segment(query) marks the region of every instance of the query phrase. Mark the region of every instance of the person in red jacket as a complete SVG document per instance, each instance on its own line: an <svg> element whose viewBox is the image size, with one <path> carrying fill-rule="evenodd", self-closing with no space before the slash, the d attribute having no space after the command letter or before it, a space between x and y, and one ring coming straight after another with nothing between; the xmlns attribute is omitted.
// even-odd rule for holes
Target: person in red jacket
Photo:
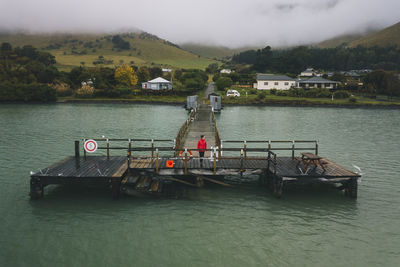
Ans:
<svg viewBox="0 0 400 267"><path fill-rule="evenodd" d="M205 138L204 134L203 136L202 134L201 137L198 142L197 147L198 150L199 148L200 163L202 163L205 151L206 148L207 150L207 144Z"/></svg>

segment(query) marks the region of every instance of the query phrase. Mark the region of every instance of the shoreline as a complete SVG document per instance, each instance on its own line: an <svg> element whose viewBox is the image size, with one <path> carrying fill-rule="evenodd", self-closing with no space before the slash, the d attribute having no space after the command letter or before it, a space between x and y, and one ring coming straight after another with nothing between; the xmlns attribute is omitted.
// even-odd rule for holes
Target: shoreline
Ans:
<svg viewBox="0 0 400 267"><path fill-rule="evenodd" d="M384 109L400 109L400 105L392 104L388 104L384 105L380 104L320 104L308 102L286 101L280 101L274 102L270 102L260 103L223 103L223 107L251 106L255 106L260 107L264 106L283 107L306 107L329 108L347 108ZM65 100L60 100L53 102L36 102L6 101L0 101L0 104L133 104L156 105L183 106L187 103L186 102L176 101L166 102L168 101L153 101L121 99L69 99Z"/></svg>
<svg viewBox="0 0 400 267"><path fill-rule="evenodd" d="M383 105L377 104L376 105L372 104L316 104L308 102L286 101L279 101L275 102L255 103L223 103L222 106L225 107L250 106L266 106L289 107L313 107L348 108L356 108L379 109L400 109L400 105L392 104ZM154 104L180 106L180 105L184 106L186 103L177 101L168 102L162 101L151 101L137 100L139 101L131 100L107 100L103 99L99 100L93 99L86 99L82 100L72 99L71 100L59 101L55 102L60 104L65 103L75 103L90 104L95 103L108 104L106 103L115 104Z"/></svg>

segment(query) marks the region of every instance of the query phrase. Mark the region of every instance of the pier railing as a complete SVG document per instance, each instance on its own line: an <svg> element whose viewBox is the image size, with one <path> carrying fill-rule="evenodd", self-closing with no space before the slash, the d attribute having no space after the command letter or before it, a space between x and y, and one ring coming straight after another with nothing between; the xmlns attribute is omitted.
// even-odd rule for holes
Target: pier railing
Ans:
<svg viewBox="0 0 400 267"><path fill-rule="evenodd" d="M182 149L184 144L184 139L189 129L190 125L194 120L197 114L197 109L192 109L187 120L184 122L179 130L177 135L175 139L175 147L178 149Z"/></svg>
<svg viewBox="0 0 400 267"><path fill-rule="evenodd" d="M219 134L217 125L215 117L214 112L211 112L212 115L211 116L212 123L214 130L215 134L214 138L215 136L215 143L216 147L221 148L221 140ZM218 155L221 156L221 153L220 150Z"/></svg>
<svg viewBox="0 0 400 267"><path fill-rule="evenodd" d="M227 140L220 140L221 147L213 147L201 150L210 151L210 158L214 163L214 175L217 171L217 161L220 159L240 159L240 170L244 172L244 164L246 160L267 160L267 168L275 174L277 163L277 151L291 151L294 160L296 151L313 151L318 155L318 141L300 140L282 140L278 141L272 140L251 140L247 141ZM115 150L121 150L127 153L128 166L130 166L133 159L148 159L155 163L156 173L158 173L159 167L159 161L161 158L176 159L183 159L185 163L185 173L187 173L187 162L192 156L194 151L198 151L201 149L193 148L176 147L176 140L166 139L140 139L136 138L126 139L116 139L98 138L93 140L102 144L96 149L105 151L108 159L110 156L110 151ZM75 141L75 157L80 158L80 148L79 141ZM240 144L240 147L224 147L224 144ZM232 156L223 156L223 152L229 152L235 154ZM314 146L300 147L299 144L314 144ZM247 144L258 144L260 147L248 147ZM273 144L285 144L288 146L273 146ZM87 152L83 149L85 160L87 156ZM151 152L145 155L138 153ZM148 145L143 145L144 142ZM82 139L84 141L89 139ZM173 155L171 158L171 152Z"/></svg>
<svg viewBox="0 0 400 267"><path fill-rule="evenodd" d="M266 152L270 157L270 154L276 156L277 151L290 151L293 160L297 151L313 151L317 156L319 148L318 141L314 140L249 140L245 141L233 140L218 140L219 146L200 150L210 151L212 156L219 158L239 158L243 156L244 159L251 158L265 158ZM131 138L120 139L112 138L92 138L100 144L97 149L105 151L109 159L111 151L120 150L127 152L130 158L137 157L154 158L157 152L165 152L167 157L171 157L170 152L176 158L182 151L187 153L199 151L197 148L183 147L181 143L178 147L178 139L153 139ZM81 149L79 141L75 141L75 156L79 158ZM138 152L150 152L149 155L139 155ZM229 152L231 156L223 156L223 152ZM236 146L234 147L227 147L227 143ZM83 149L84 158L88 153ZM82 139L83 143L89 139ZM258 156L261 152L264 156ZM255 145L257 147L250 147Z"/></svg>
<svg viewBox="0 0 400 267"><path fill-rule="evenodd" d="M226 148L225 146L229 144L238 147L238 144L243 149L245 158L247 156L247 152L257 152L258 148L255 149L250 147L254 145L260 146L260 144L263 148L267 146L267 151L291 151L291 156L293 160L295 157L296 151L313 151L317 156L319 151L319 144L318 140L220 140L220 147L224 149L221 151L233 151ZM279 146L275 145L279 144Z"/></svg>

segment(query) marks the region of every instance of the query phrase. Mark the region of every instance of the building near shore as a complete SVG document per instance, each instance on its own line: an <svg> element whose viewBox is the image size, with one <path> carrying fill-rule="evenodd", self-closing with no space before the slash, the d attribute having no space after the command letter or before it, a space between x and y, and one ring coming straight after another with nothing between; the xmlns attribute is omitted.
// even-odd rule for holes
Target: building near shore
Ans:
<svg viewBox="0 0 400 267"><path fill-rule="evenodd" d="M158 78L151 80L147 82L143 82L142 85L142 89L153 90L171 90L173 89L172 84L171 82L161 77L158 77Z"/></svg>
<svg viewBox="0 0 400 267"><path fill-rule="evenodd" d="M318 77L322 76L319 72L312 68L307 68L306 70L300 73L300 76L303 77L309 77L318 76Z"/></svg>
<svg viewBox="0 0 400 267"><path fill-rule="evenodd" d="M296 80L285 75L263 74L257 74L256 78L257 82L254 86L259 90L269 90L273 89L282 90L288 90L291 88L296 86Z"/></svg>
<svg viewBox="0 0 400 267"><path fill-rule="evenodd" d="M339 83L340 82L328 80L321 77L313 77L309 79L298 79L295 86L307 89L308 88L321 88L332 89L336 89Z"/></svg>
<svg viewBox="0 0 400 267"><path fill-rule="evenodd" d="M223 69L219 72L222 74L231 74L233 71L230 69Z"/></svg>

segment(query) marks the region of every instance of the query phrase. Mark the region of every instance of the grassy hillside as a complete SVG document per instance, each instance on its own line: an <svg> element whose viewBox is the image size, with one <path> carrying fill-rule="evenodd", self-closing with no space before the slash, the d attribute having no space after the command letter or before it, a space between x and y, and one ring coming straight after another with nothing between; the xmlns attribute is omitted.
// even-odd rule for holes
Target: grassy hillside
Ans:
<svg viewBox="0 0 400 267"><path fill-rule="evenodd" d="M67 70L78 65L94 66L93 62L99 59L99 55L104 59L101 66L113 66L125 63L139 65L159 65L167 67L192 68L204 69L211 63L216 61L199 56L184 50L174 44L147 33L129 33L125 34L118 34L131 45L129 50L123 50L116 48L112 41L113 35L87 34L0 34L0 43L4 42L8 42L15 46L31 45L51 53L56 56L57 63L60 68Z"/></svg>
<svg viewBox="0 0 400 267"><path fill-rule="evenodd" d="M322 48L334 48L342 45L346 46L350 43L363 37L363 35L359 34L355 34L351 35L344 35L332 38L324 41L318 44L317 47Z"/></svg>
<svg viewBox="0 0 400 267"><path fill-rule="evenodd" d="M187 44L182 44L179 46L190 52L200 56L212 59L226 59L232 57L234 54L242 52L251 49L256 49L253 47L245 47L233 49L227 47L221 46L204 45L191 43L185 43Z"/></svg>
<svg viewBox="0 0 400 267"><path fill-rule="evenodd" d="M382 30L378 32L370 34L360 39L356 40L352 42L347 46L351 47L355 47L359 45L365 46L367 47L376 46L380 46L384 47L392 45L396 45L400 47L400 22L396 24Z"/></svg>

